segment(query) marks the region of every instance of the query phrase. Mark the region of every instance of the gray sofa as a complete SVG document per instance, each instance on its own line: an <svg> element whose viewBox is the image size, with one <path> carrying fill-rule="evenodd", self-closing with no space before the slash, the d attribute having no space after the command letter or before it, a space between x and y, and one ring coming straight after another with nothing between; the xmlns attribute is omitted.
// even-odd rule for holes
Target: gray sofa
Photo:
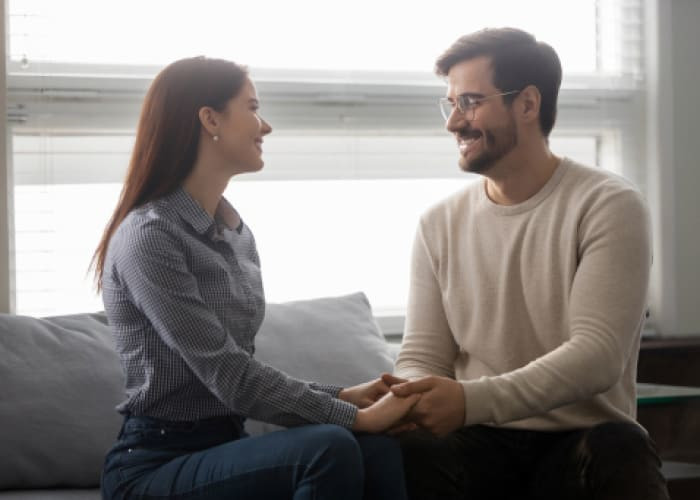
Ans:
<svg viewBox="0 0 700 500"><path fill-rule="evenodd" d="M113 408L124 397L122 372L104 313L60 316L40 319L0 313L0 500L38 499L99 499L99 479L103 456L116 437L122 419ZM396 348L385 341L374 320L369 302L362 292L346 296L268 305L265 319L256 341L256 357L292 375L303 379L346 386L369 380L384 371L391 371ZM275 430L276 426L248 420L247 429L253 435Z"/></svg>

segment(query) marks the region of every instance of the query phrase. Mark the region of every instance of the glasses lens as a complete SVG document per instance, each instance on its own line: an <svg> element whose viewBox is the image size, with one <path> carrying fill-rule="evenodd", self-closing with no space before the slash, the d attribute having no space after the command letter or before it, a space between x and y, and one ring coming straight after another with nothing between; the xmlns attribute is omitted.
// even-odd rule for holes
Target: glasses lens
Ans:
<svg viewBox="0 0 700 500"><path fill-rule="evenodd" d="M452 112L453 108L453 103L446 98L440 98L439 103L440 108L443 119L447 121Z"/></svg>

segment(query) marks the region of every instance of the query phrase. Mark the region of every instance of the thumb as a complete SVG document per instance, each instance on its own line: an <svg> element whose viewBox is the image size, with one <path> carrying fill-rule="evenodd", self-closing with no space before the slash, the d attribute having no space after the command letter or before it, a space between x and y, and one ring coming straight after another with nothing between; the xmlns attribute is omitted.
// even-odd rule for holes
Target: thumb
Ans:
<svg viewBox="0 0 700 500"><path fill-rule="evenodd" d="M388 386L390 387L396 384L397 384L409 381L408 380L403 378L397 377L392 374L388 373L383 373L381 376L382 381Z"/></svg>
<svg viewBox="0 0 700 500"><path fill-rule="evenodd" d="M391 391L397 396L404 397L429 391L434 385L430 377L421 379L397 384L391 386Z"/></svg>

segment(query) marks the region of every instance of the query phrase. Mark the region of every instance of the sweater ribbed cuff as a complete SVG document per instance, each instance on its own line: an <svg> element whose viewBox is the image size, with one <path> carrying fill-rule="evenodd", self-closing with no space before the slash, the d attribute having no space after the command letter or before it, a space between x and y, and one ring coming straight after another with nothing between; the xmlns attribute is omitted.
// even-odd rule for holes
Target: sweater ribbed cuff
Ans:
<svg viewBox="0 0 700 500"><path fill-rule="evenodd" d="M493 416L492 411L493 407L492 400L492 395L489 389L489 382L488 377L481 377L480 379L465 381L460 381L464 391L465 401L465 426L470 425L489 423L493 421Z"/></svg>

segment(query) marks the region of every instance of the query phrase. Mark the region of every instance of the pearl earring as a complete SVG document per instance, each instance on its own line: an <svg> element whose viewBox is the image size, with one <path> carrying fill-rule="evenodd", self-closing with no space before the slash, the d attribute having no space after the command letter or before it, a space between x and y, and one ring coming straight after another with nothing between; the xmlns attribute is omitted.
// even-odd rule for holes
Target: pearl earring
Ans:
<svg viewBox="0 0 700 500"><path fill-rule="evenodd" d="M218 135L215 135L211 138L213 138L213 141L217 142L219 139Z"/></svg>

